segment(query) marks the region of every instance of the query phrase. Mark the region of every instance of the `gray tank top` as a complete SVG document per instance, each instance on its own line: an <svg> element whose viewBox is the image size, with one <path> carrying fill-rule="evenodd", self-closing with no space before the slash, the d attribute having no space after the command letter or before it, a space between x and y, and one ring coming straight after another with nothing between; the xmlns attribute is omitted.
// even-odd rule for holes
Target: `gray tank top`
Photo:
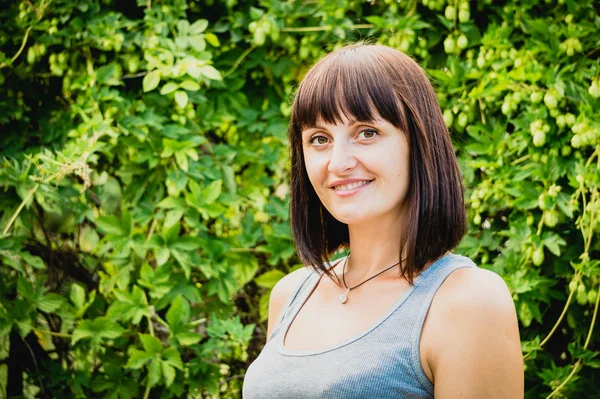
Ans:
<svg viewBox="0 0 600 399"><path fill-rule="evenodd" d="M469 258L454 254L448 254L439 259L420 274L388 311L383 314L375 324L355 336L328 348L316 350L288 350L283 344L284 337L292 321L317 284L322 273L314 270L309 274L291 297L274 327L270 337L260 354L247 370L243 385L243 399L269 399L336 398L353 399L373 398L432 399L434 391L433 385L425 375L420 362L419 346L422 327L433 297L445 279L456 269L468 267L477 267Z"/></svg>

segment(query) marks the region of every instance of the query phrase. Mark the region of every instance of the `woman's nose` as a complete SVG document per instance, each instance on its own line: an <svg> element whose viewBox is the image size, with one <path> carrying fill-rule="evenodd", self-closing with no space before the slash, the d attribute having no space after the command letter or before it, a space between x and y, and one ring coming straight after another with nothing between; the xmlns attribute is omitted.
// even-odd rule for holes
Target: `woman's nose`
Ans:
<svg viewBox="0 0 600 399"><path fill-rule="evenodd" d="M336 175L343 175L347 170L352 169L357 165L357 161L353 153L350 145L341 141L336 141L338 142L334 142L333 147L330 153L330 157L328 166L328 170L332 173Z"/></svg>

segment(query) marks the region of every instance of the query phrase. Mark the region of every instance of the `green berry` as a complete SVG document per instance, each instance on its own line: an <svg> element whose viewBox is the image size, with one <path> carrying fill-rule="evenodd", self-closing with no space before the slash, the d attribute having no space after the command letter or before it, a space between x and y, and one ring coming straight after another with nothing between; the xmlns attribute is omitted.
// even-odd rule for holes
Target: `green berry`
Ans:
<svg viewBox="0 0 600 399"><path fill-rule="evenodd" d="M597 80L593 80L591 85L588 90L589 94L593 97L596 98L600 97L600 85L599 85Z"/></svg>
<svg viewBox="0 0 600 399"><path fill-rule="evenodd" d="M467 37L463 34L461 34L458 38L456 42L457 47L460 49L465 49L468 45L468 41Z"/></svg>
<svg viewBox="0 0 600 399"><path fill-rule="evenodd" d="M458 115L458 119L457 122L458 126L464 128L467 126L468 122L468 116L466 113L462 112Z"/></svg>
<svg viewBox="0 0 600 399"><path fill-rule="evenodd" d="M544 260L544 251L542 247L538 247L533 253L532 257L532 261L535 266L539 266L543 264Z"/></svg>
<svg viewBox="0 0 600 399"><path fill-rule="evenodd" d="M585 286L582 282L578 287L577 290L577 294L576 299L577 297L577 302L582 306L587 304L588 302L588 297Z"/></svg>
<svg viewBox="0 0 600 399"><path fill-rule="evenodd" d="M543 94L537 90L530 95L530 101L534 104L540 103L543 99Z"/></svg>
<svg viewBox="0 0 600 399"><path fill-rule="evenodd" d="M443 111L443 116L446 126L448 127L452 126L452 125L454 121L454 115L451 109L447 109Z"/></svg>
<svg viewBox="0 0 600 399"><path fill-rule="evenodd" d="M448 36L444 41L444 49L447 54L451 54L455 52L456 48L456 44L454 39L452 36Z"/></svg>
<svg viewBox="0 0 600 399"><path fill-rule="evenodd" d="M555 227L558 222L558 214L555 210L551 210L544 213L544 224L549 227Z"/></svg>
<svg viewBox="0 0 600 399"><path fill-rule="evenodd" d="M577 289L578 283L574 280L569 283L569 287L570 291L575 291Z"/></svg>
<svg viewBox="0 0 600 399"><path fill-rule="evenodd" d="M544 145L545 144L546 136L545 132L543 131L536 131L534 134L533 139L533 143L536 147L540 147Z"/></svg>
<svg viewBox="0 0 600 399"><path fill-rule="evenodd" d="M552 206L552 199L548 194L544 193L542 193L538 198L538 207L542 210L547 210L551 208Z"/></svg>

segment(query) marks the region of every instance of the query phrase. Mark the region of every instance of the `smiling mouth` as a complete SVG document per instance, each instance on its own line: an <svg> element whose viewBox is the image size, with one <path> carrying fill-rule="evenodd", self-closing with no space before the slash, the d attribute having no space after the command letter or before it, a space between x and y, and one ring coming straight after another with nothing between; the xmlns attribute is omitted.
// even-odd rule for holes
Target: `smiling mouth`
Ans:
<svg viewBox="0 0 600 399"><path fill-rule="evenodd" d="M368 184L372 182L374 179L372 180L366 180L353 183L349 184L343 185L334 186L333 189L337 191L350 191L357 188Z"/></svg>

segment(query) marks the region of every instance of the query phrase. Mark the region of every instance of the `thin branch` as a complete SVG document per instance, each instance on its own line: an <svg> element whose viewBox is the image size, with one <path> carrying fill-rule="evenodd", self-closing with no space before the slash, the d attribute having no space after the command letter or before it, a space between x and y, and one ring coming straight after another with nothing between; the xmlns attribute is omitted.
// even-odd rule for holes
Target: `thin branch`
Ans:
<svg viewBox="0 0 600 399"><path fill-rule="evenodd" d="M245 50L235 62L231 69L224 74L223 77L227 77L228 76L236 70L241 62L249 53L255 49L256 49L256 45L252 45L252 46Z"/></svg>
<svg viewBox="0 0 600 399"><path fill-rule="evenodd" d="M574 294L576 290L571 290L569 296L561 314L555 324L551 330L541 343L534 349L541 349L549 340L555 332L566 314L572 300ZM572 281L579 281L581 275L581 271L578 271L573 277ZM523 358L524 361L530 357L532 352L528 352Z"/></svg>
<svg viewBox="0 0 600 399"><path fill-rule="evenodd" d="M27 41L29 33L32 27L28 27L23 38L21 45L19 49L15 55L11 58L10 63L11 64L17 59L23 50ZM5 62L0 65L0 69L8 65L8 62Z"/></svg>
<svg viewBox="0 0 600 399"><path fill-rule="evenodd" d="M2 235L5 236L8 231L13 223L16 219L23 208L26 204L31 198L37 190L39 187L39 183L34 186L34 187L27 195L26 197L21 203L13 215L4 229Z"/></svg>
<svg viewBox="0 0 600 399"><path fill-rule="evenodd" d="M57 337L64 338L72 338L72 336L71 334L59 333L54 332L45 330L35 329L37 328L32 328L32 330L38 333L45 334Z"/></svg>
<svg viewBox="0 0 600 399"><path fill-rule="evenodd" d="M569 375L552 393L546 397L546 399L550 399L562 389L578 370L578 368L581 364L581 360L578 360L573 369Z"/></svg>
<svg viewBox="0 0 600 399"><path fill-rule="evenodd" d="M23 337L21 341L25 344L29 351L32 357L32 359L38 375L38 381L40 385L42 393L46 392L45 391L43 383L40 376L39 375L40 371L34 354L32 349L28 343L25 337Z"/></svg>
<svg viewBox="0 0 600 399"><path fill-rule="evenodd" d="M125 75L121 76L121 79L126 79L135 78L147 75L150 72L148 71L142 71L144 72L140 72L132 74Z"/></svg>

